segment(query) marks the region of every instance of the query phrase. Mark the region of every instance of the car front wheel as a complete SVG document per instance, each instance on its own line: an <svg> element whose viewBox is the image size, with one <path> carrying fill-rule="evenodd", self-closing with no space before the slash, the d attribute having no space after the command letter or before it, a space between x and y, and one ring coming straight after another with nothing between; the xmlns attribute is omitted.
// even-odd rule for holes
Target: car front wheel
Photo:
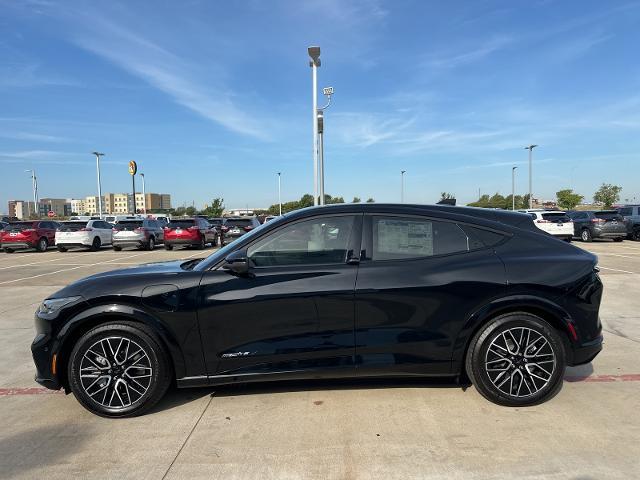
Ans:
<svg viewBox="0 0 640 480"><path fill-rule="evenodd" d="M82 336L74 346L68 366L68 376L71 389L78 401L91 412L104 417L128 417L140 415L154 406L164 395L171 381L170 368L167 355L160 342L152 331L145 326L126 322L115 322L96 327Z"/></svg>
<svg viewBox="0 0 640 480"><path fill-rule="evenodd" d="M497 404L509 406L527 406L542 403L553 397L561 388L566 364L563 344L558 332L550 325L536 316L526 313L514 313L500 316L481 329L471 341L466 360L466 371L479 393L489 400Z"/></svg>
<svg viewBox="0 0 640 480"><path fill-rule="evenodd" d="M592 241L592 237L591 233L589 229L583 229L581 232L581 240L585 242L590 242Z"/></svg>
<svg viewBox="0 0 640 480"><path fill-rule="evenodd" d="M47 250L48 246L48 242L46 238L42 237L43 238L40 238L36 245L36 250L39 252L43 252Z"/></svg>

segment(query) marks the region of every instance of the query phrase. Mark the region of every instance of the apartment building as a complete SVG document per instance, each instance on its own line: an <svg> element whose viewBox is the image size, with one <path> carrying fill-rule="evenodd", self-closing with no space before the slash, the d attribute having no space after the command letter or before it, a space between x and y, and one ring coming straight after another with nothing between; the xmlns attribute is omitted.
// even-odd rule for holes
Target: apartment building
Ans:
<svg viewBox="0 0 640 480"><path fill-rule="evenodd" d="M72 213L75 213L79 215L82 215L87 211L85 207L85 199L75 199L71 198L66 200L69 203L71 210Z"/></svg>
<svg viewBox="0 0 640 480"><path fill-rule="evenodd" d="M65 199L47 198L43 198L39 200L38 207L38 214L42 217L47 216L50 212L54 212L56 216L60 217L65 216L69 216L71 213L71 206L69 202Z"/></svg>

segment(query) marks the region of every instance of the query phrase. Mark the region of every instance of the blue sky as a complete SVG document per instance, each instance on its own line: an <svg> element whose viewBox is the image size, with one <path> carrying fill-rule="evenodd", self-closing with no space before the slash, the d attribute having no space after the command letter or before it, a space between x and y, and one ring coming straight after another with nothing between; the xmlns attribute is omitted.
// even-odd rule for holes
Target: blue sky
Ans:
<svg viewBox="0 0 640 480"><path fill-rule="evenodd" d="M572 187L589 199L602 181L622 185L622 198L640 198L640 123L639 2L565 1L481 1L455 2L348 0L263 1L85 2L35 0L0 2L0 212L10 198L29 199L32 191L26 168L37 169L41 197L82 197L96 194L95 164L90 151L103 150L102 191L129 191L128 160L135 159L147 179L147 190L173 193L174 204L200 205L220 195L229 207L266 206L277 202L276 172L282 171L283 200L292 200L312 190L310 75L306 47L314 43L323 47L318 86L334 86L334 100L325 117L326 192L333 195L373 197L378 201L400 201L400 170L406 170L405 201L424 203L436 202L441 191L452 192L464 203L477 199L477 192L509 194L511 189L511 166L518 165L517 191L527 191L525 144L540 144L534 152L534 195L550 199L558 189Z"/></svg>

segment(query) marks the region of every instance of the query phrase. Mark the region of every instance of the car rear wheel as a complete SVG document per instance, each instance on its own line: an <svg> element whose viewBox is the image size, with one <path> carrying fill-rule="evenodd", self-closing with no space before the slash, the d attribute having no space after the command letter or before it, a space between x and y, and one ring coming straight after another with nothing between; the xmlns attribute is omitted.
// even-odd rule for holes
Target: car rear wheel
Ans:
<svg viewBox="0 0 640 480"><path fill-rule="evenodd" d="M554 328L538 317L524 312L508 314L498 317L480 330L472 339L466 359L466 372L479 393L489 400L497 404L509 406L527 406L542 403L556 395L561 388L566 364L564 349L560 336Z"/></svg>
<svg viewBox="0 0 640 480"><path fill-rule="evenodd" d="M640 228L635 228L633 231L632 235L632 239L635 241L640 241Z"/></svg>
<svg viewBox="0 0 640 480"><path fill-rule="evenodd" d="M172 245L165 243L164 246L166 250L173 250L173 245Z"/></svg>
<svg viewBox="0 0 640 480"><path fill-rule="evenodd" d="M581 232L581 240L585 242L590 242L592 241L592 237L591 233L589 229L583 229Z"/></svg>
<svg viewBox="0 0 640 480"><path fill-rule="evenodd" d="M624 239L621 237L617 237L613 239L615 240L613 241L618 242L622 242Z"/></svg>
<svg viewBox="0 0 640 480"><path fill-rule="evenodd" d="M122 249L122 247L118 246L112 246L113 250L116 251L121 251Z"/></svg>
<svg viewBox="0 0 640 480"><path fill-rule="evenodd" d="M92 243L91 250L94 251L98 251L101 247L101 241L99 237L95 237Z"/></svg>
<svg viewBox="0 0 640 480"><path fill-rule="evenodd" d="M12 253L15 251L11 248L6 247L2 250L6 253Z"/></svg>
<svg viewBox="0 0 640 480"><path fill-rule="evenodd" d="M156 335L147 326L122 322L115 322L96 327L81 337L73 348L68 366L68 376L72 392L81 404L91 412L104 417L129 417L139 415L149 410L163 397L171 381L171 370L166 352Z"/></svg>
<svg viewBox="0 0 640 480"><path fill-rule="evenodd" d="M39 239L35 247L38 252L43 252L47 250L48 246L48 242L46 238L44 237L43 237Z"/></svg>
<svg viewBox="0 0 640 480"><path fill-rule="evenodd" d="M146 246L148 248L146 249L150 251L154 250L155 246L155 242L154 237L150 237Z"/></svg>
<svg viewBox="0 0 640 480"><path fill-rule="evenodd" d="M60 245L58 245L57 248L58 251L61 252L67 252L67 248Z"/></svg>
<svg viewBox="0 0 640 480"><path fill-rule="evenodd" d="M203 235L202 237L201 235L199 243L195 245L197 249L204 249L206 245L205 239Z"/></svg>

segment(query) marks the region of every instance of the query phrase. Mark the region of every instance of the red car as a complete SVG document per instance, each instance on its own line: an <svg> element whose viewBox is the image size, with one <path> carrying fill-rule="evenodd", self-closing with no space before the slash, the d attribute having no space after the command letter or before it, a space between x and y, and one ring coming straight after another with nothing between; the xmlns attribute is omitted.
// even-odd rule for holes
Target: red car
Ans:
<svg viewBox="0 0 640 480"><path fill-rule="evenodd" d="M52 221L25 221L11 223L0 232L0 243L3 250L7 253L11 253L17 249L35 248L38 252L45 252L49 246L55 245L55 235L58 224Z"/></svg>
<svg viewBox="0 0 640 480"><path fill-rule="evenodd" d="M212 246L216 246L218 241L218 233L214 227L212 227L206 219L196 217L187 219L173 219L164 229L164 241L165 249L172 250L174 246L180 245L193 246L199 248L205 248L206 243L211 243Z"/></svg>

